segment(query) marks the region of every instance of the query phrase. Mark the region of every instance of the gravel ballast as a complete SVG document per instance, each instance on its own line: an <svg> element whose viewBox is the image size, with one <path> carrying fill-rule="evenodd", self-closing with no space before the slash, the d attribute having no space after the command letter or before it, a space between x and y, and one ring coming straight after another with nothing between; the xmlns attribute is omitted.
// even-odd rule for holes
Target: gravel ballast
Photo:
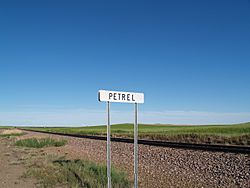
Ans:
<svg viewBox="0 0 250 188"><path fill-rule="evenodd" d="M219 187L230 188L239 187L246 188L250 187L250 156L245 154L240 154L217 152L210 152L159 147L151 146L139 145L139 187L148 188L185 187L197 187L204 188ZM49 135L41 133L28 132L28 134L22 137L42 137L47 136L66 139L68 140L68 144L60 149L54 148L49 148L45 149L46 152L66 155L69 158L78 158L90 160L100 163L106 163L106 141L77 138L75 138L53 135ZM133 144L123 143L113 143L111 148L112 158L112 165L126 171L129 175L130 179L133 180Z"/></svg>

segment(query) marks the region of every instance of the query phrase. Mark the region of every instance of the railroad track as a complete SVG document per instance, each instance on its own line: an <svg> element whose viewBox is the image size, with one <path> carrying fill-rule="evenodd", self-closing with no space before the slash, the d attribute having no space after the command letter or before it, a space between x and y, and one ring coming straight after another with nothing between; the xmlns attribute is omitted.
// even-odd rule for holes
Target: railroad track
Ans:
<svg viewBox="0 0 250 188"><path fill-rule="evenodd" d="M139 139L137 144L145 145L163 147L168 147L184 149L203 150L203 151L224 152L235 153L250 154L250 147L244 146L237 146L221 145L201 144L181 143L173 142L161 141L149 140ZM63 136L79 138L83 138L99 140L106 140L107 138L103 136L85 135L72 134L64 133L60 133L45 131L33 130L21 128L21 130L29 131L34 132L50 134ZM111 141L115 142L132 143L134 142L134 139L126 138L117 138L113 137L112 139L111 137Z"/></svg>

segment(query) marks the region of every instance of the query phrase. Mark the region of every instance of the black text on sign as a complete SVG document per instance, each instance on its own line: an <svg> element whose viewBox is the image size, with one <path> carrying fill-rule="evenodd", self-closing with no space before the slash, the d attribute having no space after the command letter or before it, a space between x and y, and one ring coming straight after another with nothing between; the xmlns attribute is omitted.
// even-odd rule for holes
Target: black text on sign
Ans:
<svg viewBox="0 0 250 188"><path fill-rule="evenodd" d="M144 103L144 94L142 93L127 92L117 91L99 90L99 101L106 102L114 102L131 103Z"/></svg>

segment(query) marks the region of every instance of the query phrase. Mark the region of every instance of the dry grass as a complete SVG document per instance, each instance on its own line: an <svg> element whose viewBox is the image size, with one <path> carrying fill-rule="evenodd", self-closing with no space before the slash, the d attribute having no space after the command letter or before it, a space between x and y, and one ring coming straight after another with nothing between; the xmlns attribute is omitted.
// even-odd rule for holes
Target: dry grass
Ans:
<svg viewBox="0 0 250 188"><path fill-rule="evenodd" d="M143 134L139 136L140 139L159 140L174 142L194 143L214 144L239 145L250 145L250 136L249 134L236 136L232 136L212 135L203 135L193 134L173 135L155 134ZM121 136L123 135L118 135Z"/></svg>
<svg viewBox="0 0 250 188"><path fill-rule="evenodd" d="M22 131L18 129L8 129L6 130L2 130L1 134L4 135L18 134L23 134L23 131Z"/></svg>
<svg viewBox="0 0 250 188"><path fill-rule="evenodd" d="M5 130L0 130L0 137L8 137L21 136L25 134L23 131L16 129L3 129Z"/></svg>

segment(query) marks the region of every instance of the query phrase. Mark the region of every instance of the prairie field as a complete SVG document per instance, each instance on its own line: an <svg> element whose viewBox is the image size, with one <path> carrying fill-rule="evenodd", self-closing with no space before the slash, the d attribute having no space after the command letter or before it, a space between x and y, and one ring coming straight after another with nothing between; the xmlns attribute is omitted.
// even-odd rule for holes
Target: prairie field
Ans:
<svg viewBox="0 0 250 188"><path fill-rule="evenodd" d="M245 145L250 145L250 122L246 123L239 124L217 125L177 125L149 124L139 124L139 138L142 139L158 140L171 141L183 142L192 143L201 143L222 144ZM28 128L37 130L54 132L75 134L88 135L97 135L106 136L106 128L105 124L100 126L76 127L60 127ZM122 137L133 138L133 124L116 124L111 126L111 133L112 137Z"/></svg>

